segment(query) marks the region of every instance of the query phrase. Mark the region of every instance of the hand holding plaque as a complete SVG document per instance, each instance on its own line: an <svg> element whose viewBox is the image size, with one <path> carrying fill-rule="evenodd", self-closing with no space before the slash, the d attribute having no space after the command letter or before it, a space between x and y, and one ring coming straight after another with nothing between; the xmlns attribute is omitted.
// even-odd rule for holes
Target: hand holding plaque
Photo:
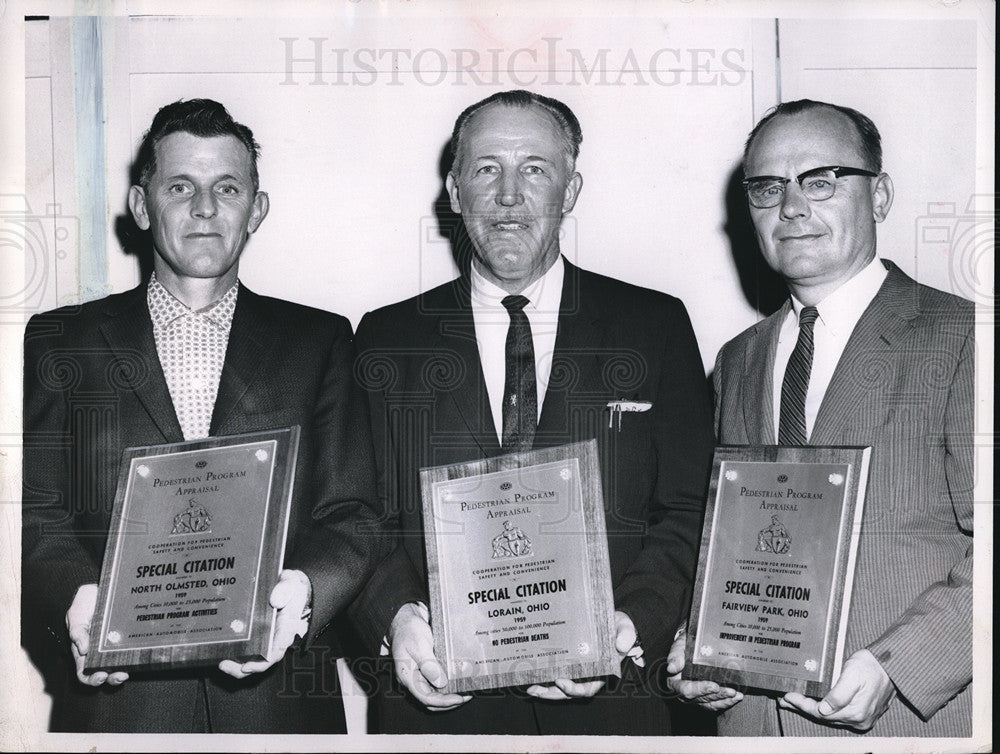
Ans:
<svg viewBox="0 0 1000 754"><path fill-rule="evenodd" d="M458 707L470 700L471 696L444 692L448 682L447 674L434 653L434 639L431 627L429 611L425 604L405 603L399 610L393 620L388 633L388 640L398 680L418 701L431 711L447 711Z"/></svg>
<svg viewBox="0 0 1000 754"><path fill-rule="evenodd" d="M561 681L561 685L534 689L543 698L593 695L603 681L572 682L620 673L620 658L615 649L615 630L600 473L594 441L421 470L425 534L435 651L447 674L448 686L442 691L457 692Z"/></svg>
<svg viewBox="0 0 1000 754"><path fill-rule="evenodd" d="M818 698L825 695L840 672L871 448L855 447L732 446L716 449L685 653L684 679L715 681L724 686L797 693Z"/></svg>
<svg viewBox="0 0 1000 754"><path fill-rule="evenodd" d="M801 694L790 692L779 700L779 706L785 709L792 709L821 723L837 727L844 727L863 732L869 730L887 709L896 692L894 684L877 659L867 648L855 652L844 664L841 674L825 697L818 702Z"/></svg>
<svg viewBox="0 0 1000 754"><path fill-rule="evenodd" d="M297 570L282 570L277 583L271 591L268 602L276 611L273 637L266 658L241 663L228 659L221 661L218 666L221 671L235 678L241 679L257 673L263 672L282 659L297 637L305 636L309 627L310 604L312 596L311 584L305 573Z"/></svg>
<svg viewBox="0 0 1000 754"><path fill-rule="evenodd" d="M90 634L98 596L98 584L84 584L79 587L66 614L65 619L71 645L71 654L73 658L77 677L82 684L96 687L106 683L112 686L122 685L129 677L128 673L120 671L109 673L102 671L86 674L85 667L90 645Z"/></svg>
<svg viewBox="0 0 1000 754"><path fill-rule="evenodd" d="M278 581L284 552L298 443L298 427L157 446L125 449L83 673L217 665L222 660L272 663L276 650L276 606L269 605L272 589Z"/></svg>
<svg viewBox="0 0 1000 754"><path fill-rule="evenodd" d="M681 627L677 632L669 651L666 668L668 689L684 703L693 704L714 712L722 712L743 700L743 694L735 689L720 685L712 680L684 680L681 675L685 662L686 631Z"/></svg>
<svg viewBox="0 0 1000 754"><path fill-rule="evenodd" d="M531 685L526 690L526 694L551 701L560 701L592 697L606 684L604 680L580 682L569 679L555 679L552 685ZM623 662L628 657L637 667L644 667L643 648L638 644L636 631L632 620L624 612L614 611L614 625L615 629L614 648Z"/></svg>

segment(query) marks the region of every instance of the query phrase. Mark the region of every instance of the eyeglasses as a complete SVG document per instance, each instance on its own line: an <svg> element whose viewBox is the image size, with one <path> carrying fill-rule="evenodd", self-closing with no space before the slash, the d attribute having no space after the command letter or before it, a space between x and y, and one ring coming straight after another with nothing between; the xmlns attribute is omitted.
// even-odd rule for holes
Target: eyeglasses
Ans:
<svg viewBox="0 0 1000 754"><path fill-rule="evenodd" d="M864 169L834 166L825 166L811 169L798 175L795 179L805 196L812 201L821 201L831 198L835 192L837 179L843 176L856 176L877 177L878 174ZM750 204L756 208L773 208L782 202L787 186L791 179L774 176L758 176L746 179L742 182L747 194Z"/></svg>

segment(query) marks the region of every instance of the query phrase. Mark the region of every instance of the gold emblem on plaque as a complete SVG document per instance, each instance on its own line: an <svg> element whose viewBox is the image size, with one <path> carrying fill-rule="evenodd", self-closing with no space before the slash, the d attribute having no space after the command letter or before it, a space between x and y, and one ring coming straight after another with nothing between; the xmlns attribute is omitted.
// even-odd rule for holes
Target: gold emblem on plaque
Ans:
<svg viewBox="0 0 1000 754"><path fill-rule="evenodd" d="M492 559L500 559L525 556L533 554L531 541L519 527L515 526L509 521L504 521L503 525L504 529L499 535L493 538L492 543L493 550Z"/></svg>
<svg viewBox="0 0 1000 754"><path fill-rule="evenodd" d="M176 535L196 533L211 533L212 516L207 509L193 498L189 502L188 507L174 516L171 535Z"/></svg>
<svg viewBox="0 0 1000 754"><path fill-rule="evenodd" d="M768 552L776 554L786 554L789 552L792 539L784 525L780 521L778 515L772 515L771 520L771 524L767 527L759 531L756 551L763 552Z"/></svg>

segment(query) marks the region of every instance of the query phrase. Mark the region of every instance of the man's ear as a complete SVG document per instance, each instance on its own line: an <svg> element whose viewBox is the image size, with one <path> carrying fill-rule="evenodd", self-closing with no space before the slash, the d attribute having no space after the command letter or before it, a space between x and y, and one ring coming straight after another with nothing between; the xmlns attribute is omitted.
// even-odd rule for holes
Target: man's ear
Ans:
<svg viewBox="0 0 1000 754"><path fill-rule="evenodd" d="M450 206L453 212L457 214L461 214L461 206L459 200L459 190L456 178L450 170L446 177L446 187L450 200Z"/></svg>
<svg viewBox="0 0 1000 754"><path fill-rule="evenodd" d="M248 222L248 233L252 234L257 230L269 211L269 198L266 192L261 191L257 191L254 198L251 213Z"/></svg>
<svg viewBox="0 0 1000 754"><path fill-rule="evenodd" d="M890 177L887 173L880 173L873 183L872 190L873 214L875 222L880 223L887 217L893 201L894 193L894 189L892 181Z"/></svg>
<svg viewBox="0 0 1000 754"><path fill-rule="evenodd" d="M583 180L581 174L574 172L568 183L564 193L562 212L566 214L570 213L573 209L583 185Z"/></svg>
<svg viewBox="0 0 1000 754"><path fill-rule="evenodd" d="M150 229L150 223L147 208L145 190L140 186L134 185L130 187L128 198L128 205L137 226L144 231Z"/></svg>

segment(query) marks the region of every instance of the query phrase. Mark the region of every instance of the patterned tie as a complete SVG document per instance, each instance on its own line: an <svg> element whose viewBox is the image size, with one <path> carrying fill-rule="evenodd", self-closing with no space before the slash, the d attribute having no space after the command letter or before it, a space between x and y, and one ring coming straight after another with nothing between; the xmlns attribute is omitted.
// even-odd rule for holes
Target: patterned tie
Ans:
<svg viewBox="0 0 1000 754"><path fill-rule="evenodd" d="M813 327L819 313L815 306L807 306L800 311L798 339L787 365L782 385L778 441L779 445L807 445L805 413L805 402L813 358Z"/></svg>
<svg viewBox="0 0 1000 754"><path fill-rule="evenodd" d="M504 452L517 452L531 450L537 423L537 399L534 351L529 321L523 309L530 301L525 297L520 295L510 295L501 300L510 317L505 350L506 365L502 415L502 448Z"/></svg>

